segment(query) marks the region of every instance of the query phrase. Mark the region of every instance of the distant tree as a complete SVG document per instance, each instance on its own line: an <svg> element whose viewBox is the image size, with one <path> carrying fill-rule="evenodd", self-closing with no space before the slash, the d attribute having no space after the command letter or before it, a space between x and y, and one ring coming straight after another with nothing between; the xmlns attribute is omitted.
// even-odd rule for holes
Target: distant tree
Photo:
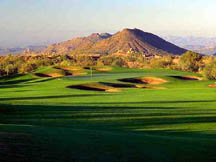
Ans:
<svg viewBox="0 0 216 162"><path fill-rule="evenodd" d="M205 77L208 79L216 79L216 61L211 63L207 65L206 65L203 71L204 78Z"/></svg>
<svg viewBox="0 0 216 162"><path fill-rule="evenodd" d="M202 63L202 57L201 55L191 51L189 51L187 52L180 57L179 64L180 69L184 71L194 72L198 72L200 67L201 67Z"/></svg>
<svg viewBox="0 0 216 162"><path fill-rule="evenodd" d="M8 64L5 68L6 74L9 75L11 74L15 74L15 68L13 64Z"/></svg>

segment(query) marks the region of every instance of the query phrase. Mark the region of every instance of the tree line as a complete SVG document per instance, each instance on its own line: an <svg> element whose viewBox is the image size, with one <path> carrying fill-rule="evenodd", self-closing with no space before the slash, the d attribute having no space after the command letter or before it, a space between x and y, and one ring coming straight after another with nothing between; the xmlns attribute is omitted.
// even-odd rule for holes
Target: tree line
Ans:
<svg viewBox="0 0 216 162"><path fill-rule="evenodd" d="M2 56L0 58L0 75L5 76L17 74L24 74L35 70L41 67L46 66L79 66L83 67L88 66L116 66L132 68L164 68L168 69L179 70L189 72L193 72L202 74L203 76L209 79L216 79L216 58L209 56L205 56L198 54L194 52L189 51L184 54L180 56L172 56L172 55L157 57L152 57L148 58L144 55L140 53L118 54L114 54L102 56L100 58L96 59L89 55L83 54L60 55L56 54L50 55L25 56L12 56L14 55Z"/></svg>

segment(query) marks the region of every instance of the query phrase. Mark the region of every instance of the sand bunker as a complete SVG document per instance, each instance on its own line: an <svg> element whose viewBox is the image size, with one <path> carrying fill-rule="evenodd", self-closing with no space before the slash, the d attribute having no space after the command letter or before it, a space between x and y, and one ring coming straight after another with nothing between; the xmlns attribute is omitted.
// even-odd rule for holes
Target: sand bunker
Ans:
<svg viewBox="0 0 216 162"><path fill-rule="evenodd" d="M142 84L139 84L135 85L136 87L137 88L150 89L166 89L168 88L162 87L152 87L146 86Z"/></svg>
<svg viewBox="0 0 216 162"><path fill-rule="evenodd" d="M38 77L51 77L47 74L41 73L35 73L34 75Z"/></svg>
<svg viewBox="0 0 216 162"><path fill-rule="evenodd" d="M79 67L62 67L64 68L59 68L65 71L79 71L83 69Z"/></svg>
<svg viewBox="0 0 216 162"><path fill-rule="evenodd" d="M174 78L182 80L200 80L198 81L203 80L203 78L195 76L171 76Z"/></svg>
<svg viewBox="0 0 216 162"><path fill-rule="evenodd" d="M129 83L138 83L143 84L143 83L140 79L136 78L126 78L124 79L119 79L119 81Z"/></svg>
<svg viewBox="0 0 216 162"><path fill-rule="evenodd" d="M64 75L57 73L52 73L48 74L40 73L35 73L35 76L40 77L61 77Z"/></svg>
<svg viewBox="0 0 216 162"><path fill-rule="evenodd" d="M90 83L78 85L70 86L68 88L78 89L83 90L98 91L113 92L119 92L121 88L136 88L136 85L129 84L113 83L103 82L100 82L96 83Z"/></svg>
<svg viewBox="0 0 216 162"><path fill-rule="evenodd" d="M74 72L70 74L74 76L87 75L87 72Z"/></svg>
<svg viewBox="0 0 216 162"><path fill-rule="evenodd" d="M91 83L76 85L68 86L67 88L77 89L82 90L95 91L112 92L118 92L121 90L119 89L126 88L134 88L151 89L167 89L164 87L153 87L145 86L140 84L136 85L129 84L113 83L103 82L100 82L96 83Z"/></svg>
<svg viewBox="0 0 216 162"><path fill-rule="evenodd" d="M87 72L79 71L71 72L73 71L64 71L65 75L68 76L74 76L87 75L88 73Z"/></svg>
<svg viewBox="0 0 216 162"><path fill-rule="evenodd" d="M112 67L99 67L95 68L96 71L107 72L112 70Z"/></svg>
<svg viewBox="0 0 216 162"><path fill-rule="evenodd" d="M62 77L64 75L57 73L52 73L48 74L50 77Z"/></svg>
<svg viewBox="0 0 216 162"><path fill-rule="evenodd" d="M216 88L216 84L212 84L207 86L210 86L208 87Z"/></svg>
<svg viewBox="0 0 216 162"><path fill-rule="evenodd" d="M127 84L115 83L102 82L98 82L101 84L112 87L117 88L136 88L136 85L131 84Z"/></svg>
<svg viewBox="0 0 216 162"><path fill-rule="evenodd" d="M82 90L97 91L113 92L119 92L120 90L116 88L111 87L98 83L89 83L87 84L76 85L71 86L67 87L70 88Z"/></svg>
<svg viewBox="0 0 216 162"><path fill-rule="evenodd" d="M93 68L89 67L84 67L84 69L89 70L94 70L103 72L107 72L112 70L112 67L91 67Z"/></svg>
<svg viewBox="0 0 216 162"><path fill-rule="evenodd" d="M111 89L104 90L107 92L120 92L120 90L115 88L111 88Z"/></svg>
<svg viewBox="0 0 216 162"><path fill-rule="evenodd" d="M133 83L146 84L157 85L167 83L167 81L163 79L154 77L143 77L141 78L133 78L121 79L118 81Z"/></svg>
<svg viewBox="0 0 216 162"><path fill-rule="evenodd" d="M72 76L70 75L74 76L87 75L88 73L82 70L84 69L80 67L55 67L55 69L62 70L65 75L68 76Z"/></svg>
<svg viewBox="0 0 216 162"><path fill-rule="evenodd" d="M163 90L167 88L164 87L142 87L140 88L149 89L160 89Z"/></svg>
<svg viewBox="0 0 216 162"><path fill-rule="evenodd" d="M167 81L163 79L154 77L143 77L145 78L140 78L141 81L147 84L156 85L163 84L167 83Z"/></svg>

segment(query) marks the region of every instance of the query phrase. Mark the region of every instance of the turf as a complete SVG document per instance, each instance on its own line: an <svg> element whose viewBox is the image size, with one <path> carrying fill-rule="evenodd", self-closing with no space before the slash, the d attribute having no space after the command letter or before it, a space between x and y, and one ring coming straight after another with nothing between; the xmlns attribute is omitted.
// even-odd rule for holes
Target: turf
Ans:
<svg viewBox="0 0 216 162"><path fill-rule="evenodd" d="M182 80L172 76L186 76L194 74L162 69L137 69L113 68L113 70L108 72L93 72L93 76L89 75L58 78L36 78L31 74L0 78L0 162L21 161L49 162L76 161L144 161L181 162L192 161L201 162L216 161L216 155L215 151L216 143L216 88L208 87L209 83L213 85L214 81ZM157 89L123 88L120 92L114 93L95 91L90 91L67 88L69 86L94 82L118 83L125 84L119 80L126 78L143 77L145 76L152 77L159 77L168 81L166 84L158 85L167 88L162 90ZM40 72L47 71L48 67L35 72Z"/></svg>

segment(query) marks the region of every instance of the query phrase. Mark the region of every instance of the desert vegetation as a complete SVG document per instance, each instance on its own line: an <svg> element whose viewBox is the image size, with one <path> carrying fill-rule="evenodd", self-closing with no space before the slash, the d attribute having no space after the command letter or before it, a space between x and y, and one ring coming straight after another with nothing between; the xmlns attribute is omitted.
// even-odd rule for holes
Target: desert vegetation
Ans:
<svg viewBox="0 0 216 162"><path fill-rule="evenodd" d="M74 66L81 67L94 67L115 66L131 68L161 68L177 70L188 72L192 72L202 74L205 78L210 79L216 79L216 58L209 56L203 56L194 52L189 51L184 54L180 56L165 55L165 56L149 55L133 52L124 53L120 52L104 56L102 55L96 58L92 57L95 55L81 54L60 55L56 54L48 55L26 56L14 56L10 55L6 56L2 56L0 59L0 75L5 76L17 74L23 74L34 71L41 67L46 66L64 67L66 68ZM102 72L107 70L102 68Z"/></svg>

